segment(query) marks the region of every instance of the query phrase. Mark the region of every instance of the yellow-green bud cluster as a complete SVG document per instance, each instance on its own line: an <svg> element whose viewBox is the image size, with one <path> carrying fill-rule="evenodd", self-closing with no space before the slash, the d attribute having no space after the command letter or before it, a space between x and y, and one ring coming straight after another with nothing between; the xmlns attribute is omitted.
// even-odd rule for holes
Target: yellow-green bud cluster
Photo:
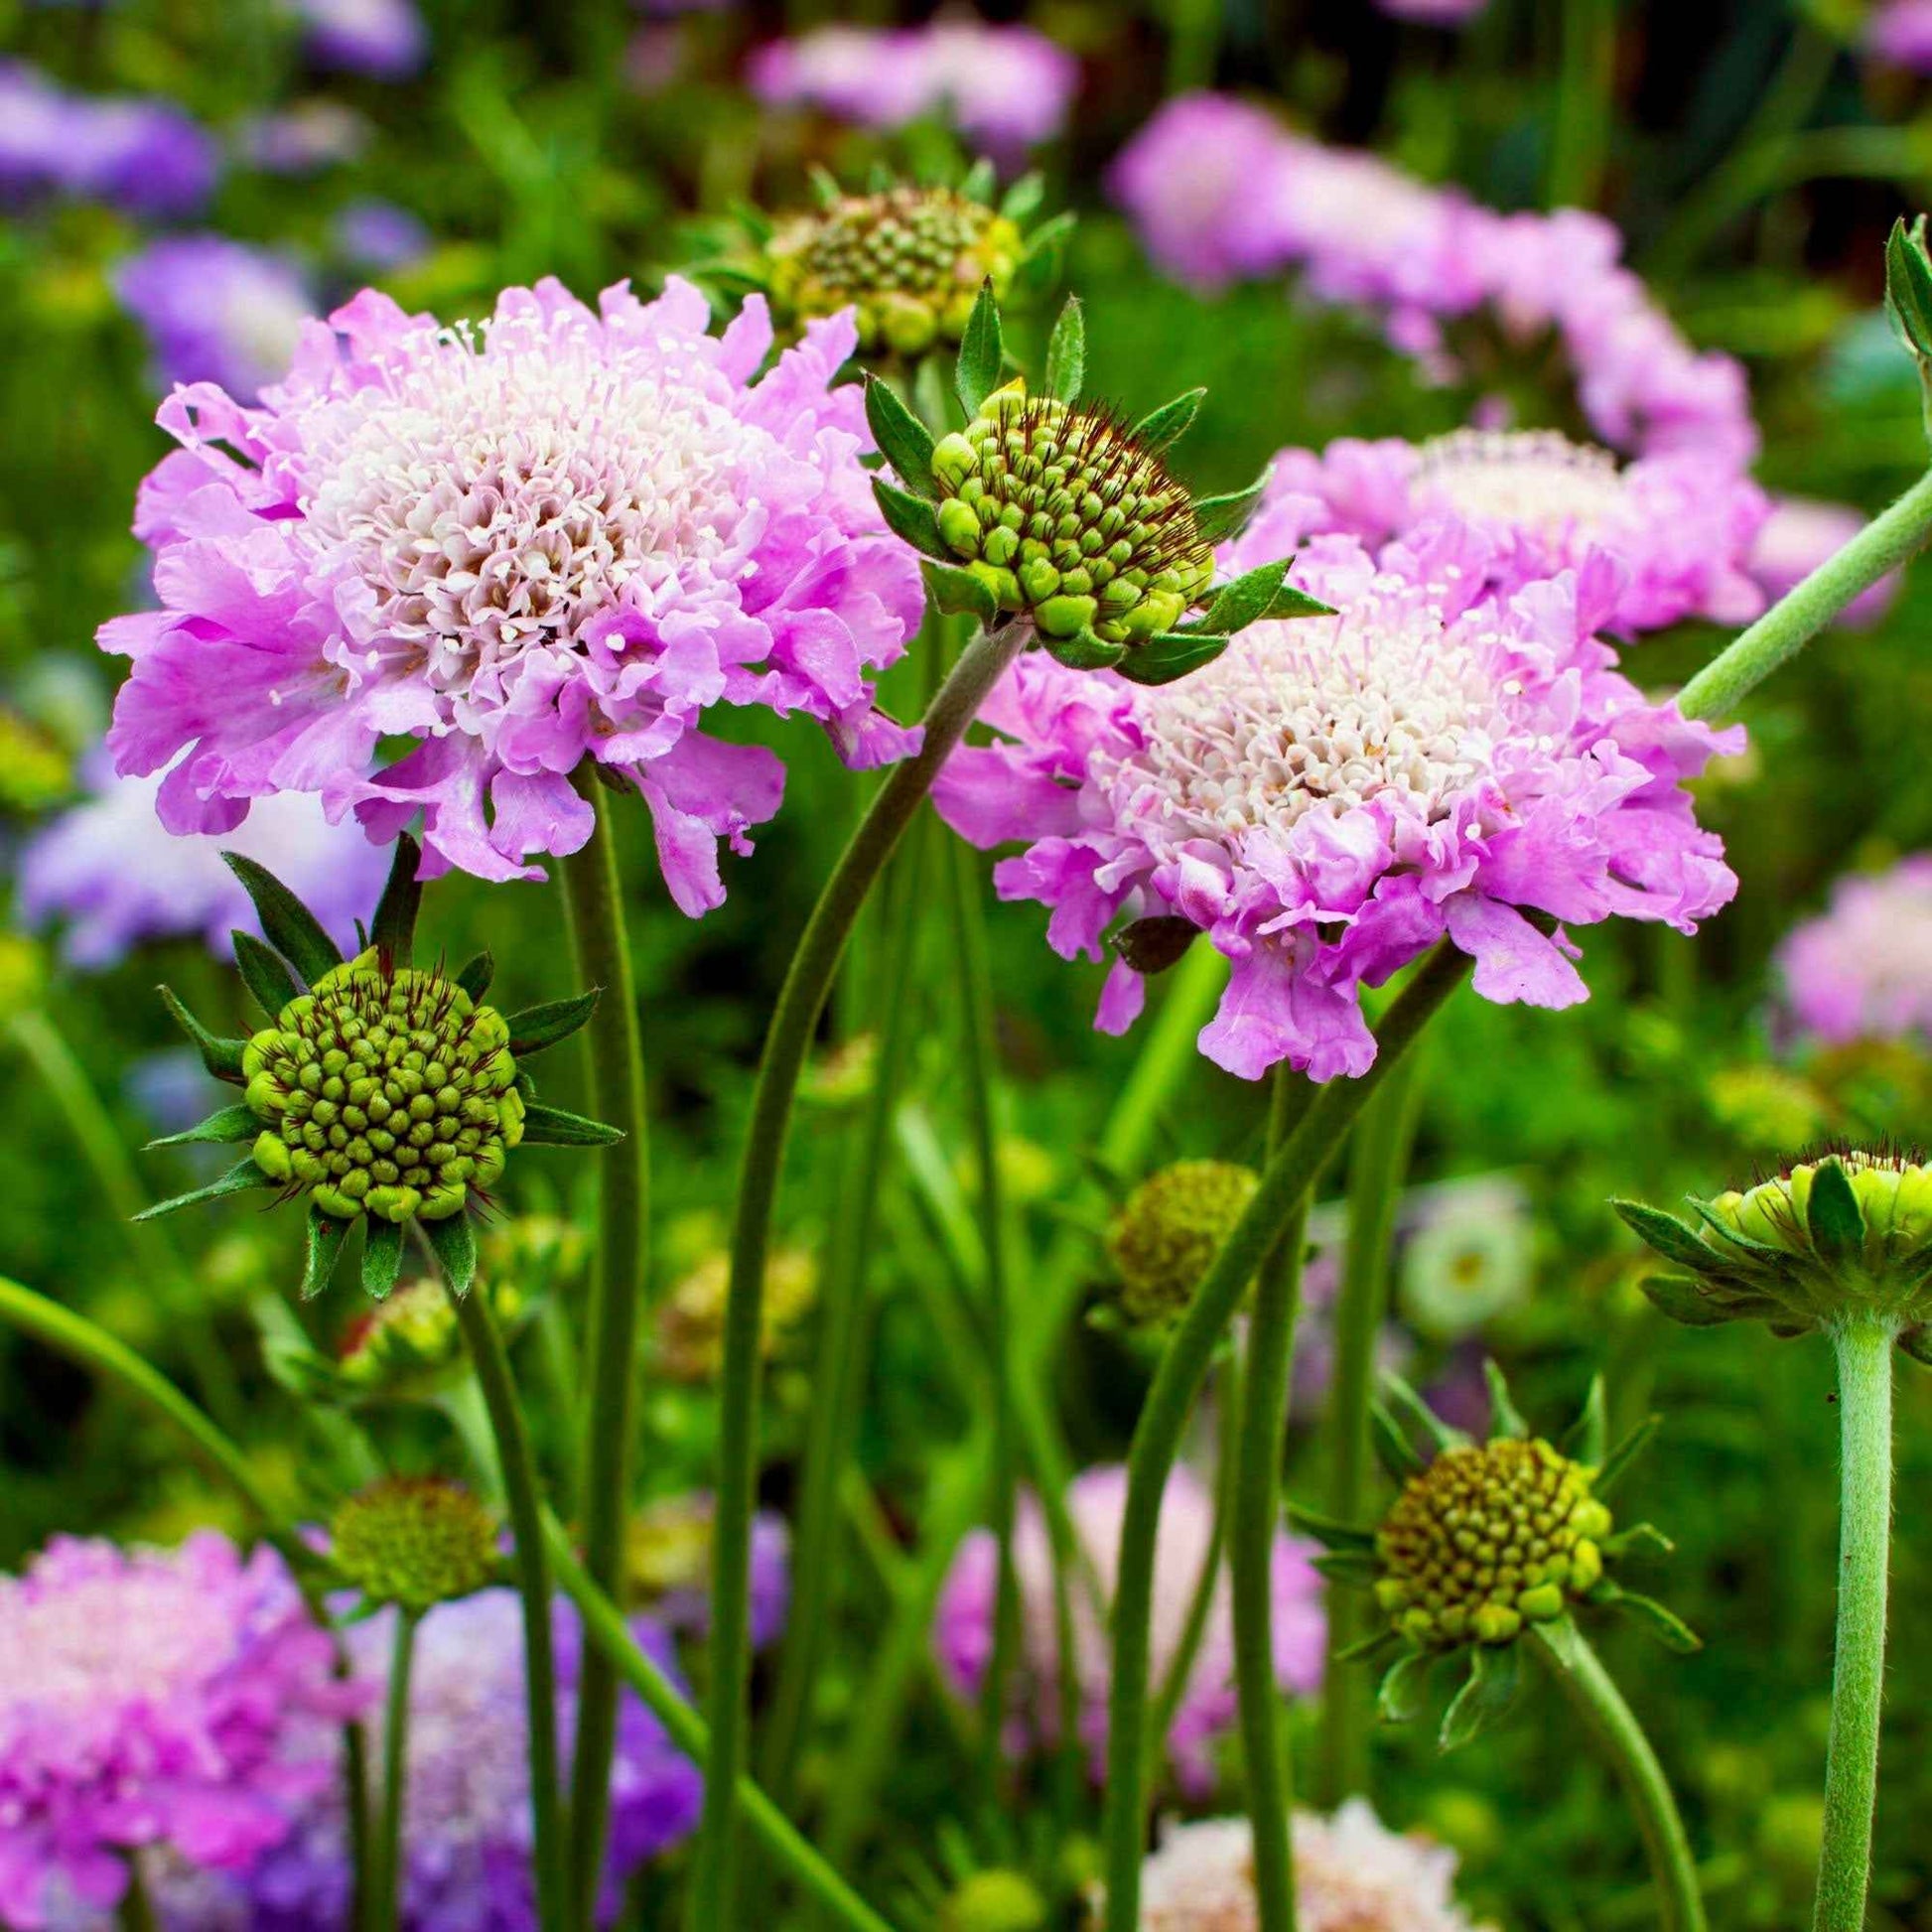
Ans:
<svg viewBox="0 0 1932 1932"><path fill-rule="evenodd" d="M496 1525L480 1500L463 1486L439 1477L391 1477L380 1480L341 1505L332 1524L331 1555L344 1576L371 1602L399 1604L415 1613L476 1591L491 1582L497 1570Z"/></svg>
<svg viewBox="0 0 1932 1932"><path fill-rule="evenodd" d="M252 1147L255 1164L271 1178L308 1193L321 1212L344 1219L365 1212L390 1222L442 1219L462 1212L471 1189L490 1187L522 1134L524 1108L503 1017L440 974L384 964L373 949L325 974L247 1042L242 1061L247 1104L266 1125Z"/></svg>
<svg viewBox="0 0 1932 1932"><path fill-rule="evenodd" d="M1189 1306L1220 1245L1253 1196L1258 1181L1251 1169L1208 1159L1175 1162L1143 1181L1119 1211L1108 1241L1118 1280L1118 1299L1124 1315L1135 1325L1164 1323L1178 1317Z"/></svg>
<svg viewBox="0 0 1932 1932"><path fill-rule="evenodd" d="M1876 1274L1932 1241L1932 1169L1898 1156L1851 1149L1829 1158L1843 1168L1863 1216L1864 1232L1858 1263ZM1809 1211L1814 1182L1822 1163L1810 1161L1744 1191L1726 1190L1708 1203L1722 1220L1744 1237L1803 1256L1814 1251Z"/></svg>
<svg viewBox="0 0 1932 1932"><path fill-rule="evenodd" d="M1023 1873L1011 1869L991 1868L972 1873L952 1891L940 1907L937 1922L938 1932L1039 1932L1049 1923L1049 1910L1037 1887Z"/></svg>
<svg viewBox="0 0 1932 1932"><path fill-rule="evenodd" d="M729 1286L729 1257L721 1250L707 1256L676 1284L663 1303L657 1318L658 1368L670 1379L686 1383L701 1383L715 1378L722 1368L725 1318ZM766 1270L760 1324L760 1353L767 1361L779 1352L790 1332L815 1302L818 1283L816 1263L807 1250L781 1247L770 1256Z"/></svg>
<svg viewBox="0 0 1932 1932"><path fill-rule="evenodd" d="M1017 224L987 207L950 189L901 187L878 194L840 199L829 210L802 217L781 230L767 246L769 292L782 321L823 318L851 306L856 313L861 348L918 355L938 341L959 342L982 284L990 278L997 297L1004 297L1025 250Z"/></svg>
<svg viewBox="0 0 1932 1932"><path fill-rule="evenodd" d="M654 1502L633 1514L625 1532L625 1577L634 1599L651 1603L671 1593L705 1587L708 1579L713 1545L714 1513L708 1498L673 1497Z"/></svg>
<svg viewBox="0 0 1932 1932"><path fill-rule="evenodd" d="M1590 1494L1592 1470L1571 1460L1544 1441L1503 1438L1484 1445L1448 1448L1407 1483L1376 1535L1376 1551L1383 1573L1374 1586L1377 1599L1398 1632L1422 1649L1447 1649L1469 1643L1502 1644L1516 1637L1526 1622L1554 1620L1600 1580L1602 1571L1601 1542L1612 1526L1608 1510Z"/></svg>
<svg viewBox="0 0 1932 1932"><path fill-rule="evenodd" d="M1136 645L1173 628L1206 594L1214 572L1211 548L1201 537L1189 492L1173 480L1159 456L1138 446L1123 421L1104 407L1032 395L1017 381L992 393L966 429L944 436L932 451L938 532L948 551L991 592L1001 612L1028 615L1044 637L1070 639L1088 631L1108 645Z"/></svg>

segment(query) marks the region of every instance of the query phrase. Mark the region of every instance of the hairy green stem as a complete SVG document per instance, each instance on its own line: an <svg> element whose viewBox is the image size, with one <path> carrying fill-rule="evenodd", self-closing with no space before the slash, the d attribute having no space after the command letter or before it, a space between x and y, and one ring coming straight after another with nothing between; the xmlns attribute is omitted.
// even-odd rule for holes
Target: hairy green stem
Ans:
<svg viewBox="0 0 1932 1932"><path fill-rule="evenodd" d="M1824 1831L1812 1932L1860 1932L1864 1924L1877 1786L1892 1488L1892 1363L1895 1329L1879 1319L1848 1317L1835 1331L1842 1441L1840 1561L1832 1710L1826 1773Z"/></svg>
<svg viewBox="0 0 1932 1932"><path fill-rule="evenodd" d="M371 1850L372 1880L370 1886L373 1902L369 1920L378 1932L395 1932L401 1922L403 1876L402 1832L407 1790L407 1747L410 1684L419 1614L398 1605L384 1708L383 1761L379 1823Z"/></svg>
<svg viewBox="0 0 1932 1932"><path fill-rule="evenodd" d="M661 1670L636 1643L616 1604L598 1587L577 1559L563 1530L553 1516L546 1516L543 1532L560 1588L574 1601L582 1618L588 1644L609 1657L620 1674L662 1725L676 1747L701 1763L711 1758L709 1728ZM853 1932L894 1932L889 1923L862 1900L759 1787L741 1775L731 1786L730 1803L773 1861L833 1921Z"/></svg>
<svg viewBox="0 0 1932 1932"><path fill-rule="evenodd" d="M1363 1112L1351 1136L1346 1236L1341 1283L1334 1311L1335 1353L1325 1419L1330 1449L1326 1509L1332 1520L1354 1522L1364 1519L1371 1461L1369 1414L1375 1379L1377 1345L1387 1304L1387 1276L1396 1207L1414 1136L1421 1050L1395 1070ZM1317 1800L1328 1810L1368 1788L1369 1706L1361 1669L1337 1661L1365 1632L1365 1601L1356 1591L1341 1589L1327 1593L1328 1624L1318 1747Z"/></svg>
<svg viewBox="0 0 1932 1932"><path fill-rule="evenodd" d="M994 684L1030 635L1025 625L1010 624L971 640L927 709L920 753L895 766L879 788L820 895L792 959L766 1034L740 1172L720 1386L721 1419L714 1531L708 1773L687 1919L692 1932L713 1932L732 1923L732 1793L743 1764L748 1724L750 1536L755 1497L761 1306L771 1221L795 1089L839 960L862 906L936 775Z"/></svg>
<svg viewBox="0 0 1932 1932"><path fill-rule="evenodd" d="M451 1297L487 1410L514 1543L515 1566L522 1601L533 1860L540 1932L560 1932L567 1921L570 1895L560 1809L556 1681L551 1612L552 1595L542 1505L532 1451L503 1343L483 1292ZM594 1905L602 1870L589 1876Z"/></svg>
<svg viewBox="0 0 1932 1932"><path fill-rule="evenodd" d="M1280 1485L1309 1206L1306 1189L1256 1276L1242 1393L1229 1540L1236 1686L1252 1837L1258 1932L1296 1932L1296 1893L1290 1826L1293 1786L1281 1725L1273 1636L1273 1557L1280 1521ZM1311 1085L1284 1062L1275 1072L1268 1142L1269 1158L1277 1157L1310 1103Z"/></svg>
<svg viewBox="0 0 1932 1932"><path fill-rule="evenodd" d="M1324 1085L1265 1171L1251 1203L1227 1237L1162 1357L1132 1443L1114 1610L1104 1844L1107 1932L1138 1932L1140 1868L1146 1833L1146 1729L1155 1552L1161 1501L1186 1420L1221 1335L1248 1284L1306 1202L1334 1149L1372 1094L1467 972L1469 961L1444 941L1425 958L1378 1030L1379 1052L1368 1072L1355 1080L1335 1079Z"/></svg>
<svg viewBox="0 0 1932 1932"><path fill-rule="evenodd" d="M138 1853L131 1853L127 1857L127 1883L116 1911L116 1921L122 1932L159 1932L159 1922L139 1864Z"/></svg>
<svg viewBox="0 0 1932 1932"><path fill-rule="evenodd" d="M1551 1621L1526 1624L1525 1637L1551 1671L1584 1724L1599 1745L1623 1787L1648 1853L1655 1884L1660 1932L1704 1932L1706 1924L1694 1861L1668 1781L1644 1732L1591 1646L1568 1616Z"/></svg>
<svg viewBox="0 0 1932 1932"><path fill-rule="evenodd" d="M615 834L603 786L582 772L577 782L594 810L594 830L585 846L561 864L571 940L579 981L602 991L585 1035L593 1112L625 1136L602 1154L598 1256L585 1339L586 1408L578 1493L583 1517L585 1560L591 1576L608 1591L620 1591L635 1431L637 1329L647 1265L648 1161L644 1079L634 983L625 929ZM600 1653L584 1658L578 1690L566 1905L573 1925L590 1932L601 1885L620 1688L612 1663Z"/></svg>

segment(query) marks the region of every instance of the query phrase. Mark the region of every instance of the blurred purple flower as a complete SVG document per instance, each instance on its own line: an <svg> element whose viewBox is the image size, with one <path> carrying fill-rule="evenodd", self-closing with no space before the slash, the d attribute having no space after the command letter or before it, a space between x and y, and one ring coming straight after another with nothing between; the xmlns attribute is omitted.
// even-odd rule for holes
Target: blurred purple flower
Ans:
<svg viewBox="0 0 1932 1932"><path fill-rule="evenodd" d="M1772 497L1770 511L1759 530L1747 564L1769 598L1777 600L1825 562L1864 527L1866 516L1852 506L1794 496ZM1837 616L1837 624L1860 629L1876 623L1888 610L1899 589L1899 573L1894 572L1876 582Z"/></svg>
<svg viewBox="0 0 1932 1932"><path fill-rule="evenodd" d="M165 390L179 383L212 382L248 402L285 371L316 301L300 268L288 259L215 233L160 237L120 263L113 280L122 303L147 332L157 386Z"/></svg>
<svg viewBox="0 0 1932 1932"><path fill-rule="evenodd" d="M105 202L140 217L173 218L193 213L207 202L219 173L219 152L213 138L184 110L165 100L122 96L88 96L67 92L37 70L21 63L0 60L0 199L19 202L51 196Z"/></svg>
<svg viewBox="0 0 1932 1932"><path fill-rule="evenodd" d="M357 159L367 148L371 134L370 124L362 115L337 101L315 98L253 116L242 125L237 138L237 150L250 165L265 172L285 176L301 176Z"/></svg>
<svg viewBox="0 0 1932 1932"><path fill-rule="evenodd" d="M1012 1754L1055 1741L1057 1669L1051 1554L1043 1513L1032 1493L1022 1492L1016 1518L1013 1551L1021 1594L1027 1685L1016 1687L1016 1709L1006 1736ZM1177 1652L1211 1537L1214 1502L1208 1487L1183 1464L1172 1470L1165 1490L1158 1539L1152 1644L1153 1677L1159 1681ZM1189 1797L1203 1796L1213 1783L1211 1744L1235 1720L1232 1614L1225 1574L1218 1578L1205 1631L1167 1742L1175 1777ZM999 1551L991 1531L978 1530L961 1542L937 1607L932 1640L942 1671L962 1698L976 1695L991 1655ZM1320 1581L1311 1564L1312 1546L1284 1532L1275 1543L1272 1591L1276 1670L1283 1692L1307 1696L1319 1685L1325 1642ZM1075 1476L1065 1498L1073 1529L1106 1597L1111 1602L1127 1484L1125 1467L1102 1464ZM1090 1748L1095 1777L1102 1772L1111 1669L1108 1640L1088 1594L1076 1582L1071 1591L1076 1669L1080 1687L1081 1740Z"/></svg>
<svg viewBox="0 0 1932 1932"><path fill-rule="evenodd" d="M429 52L428 34L413 0L291 0L293 11L303 26L305 52L319 65L389 81L405 79L421 68Z"/></svg>
<svg viewBox="0 0 1932 1932"><path fill-rule="evenodd" d="M1923 73L1932 73L1932 0L1881 0L1869 16L1865 31L1865 46L1879 60Z"/></svg>
<svg viewBox="0 0 1932 1932"><path fill-rule="evenodd" d="M396 204L370 199L353 202L338 212L331 229L333 250L342 261L362 272L382 274L412 266L428 253L433 242L428 228L420 218Z"/></svg>
<svg viewBox="0 0 1932 1932"><path fill-rule="evenodd" d="M1832 1046L1862 1039L1897 1039L1932 1046L1932 852L1903 858L1885 873L1841 878L1824 912L1794 928L1777 951L1776 966L1786 1021L1800 1035Z"/></svg>
<svg viewBox="0 0 1932 1932"><path fill-rule="evenodd" d="M1429 25L1451 29L1461 27L1485 11L1490 0L1375 0L1381 11L1394 17Z"/></svg>

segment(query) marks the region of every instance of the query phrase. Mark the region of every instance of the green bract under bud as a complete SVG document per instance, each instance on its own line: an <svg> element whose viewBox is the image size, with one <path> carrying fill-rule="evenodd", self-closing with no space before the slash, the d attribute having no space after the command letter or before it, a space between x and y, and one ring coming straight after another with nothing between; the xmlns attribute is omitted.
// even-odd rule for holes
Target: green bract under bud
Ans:
<svg viewBox="0 0 1932 1932"><path fill-rule="evenodd" d="M1173 1164L1150 1176L1131 1194L1114 1221L1108 1247L1117 1273L1119 1306L1127 1319L1136 1325L1169 1323L1185 1311L1220 1246L1254 1195L1258 1176L1246 1167L1210 1160L1191 1160Z"/></svg>
<svg viewBox="0 0 1932 1932"><path fill-rule="evenodd" d="M371 1603L395 1603L417 1614L441 1602L473 1593L492 1582L497 1572L496 1526L488 1511L470 1491L456 1483L437 1477L386 1477L343 1503L331 1527L332 1557L339 1570Z"/></svg>
<svg viewBox="0 0 1932 1932"><path fill-rule="evenodd" d="M318 980L247 1042L242 1061L246 1102L266 1125L252 1146L255 1163L269 1178L308 1193L324 1214L346 1220L364 1212L391 1222L441 1219L462 1212L474 1190L493 1186L523 1131L523 1107L505 1020L440 974L385 964L372 949Z"/></svg>
<svg viewBox="0 0 1932 1932"><path fill-rule="evenodd" d="M938 1932L1038 1932L1048 1924L1049 1910L1038 1889L1023 1873L1007 1869L988 1869L974 1873L957 1886L940 1907L937 1922Z"/></svg>
<svg viewBox="0 0 1932 1932"><path fill-rule="evenodd" d="M940 341L958 344L983 282L1004 300L1026 248L1019 226L1001 212L951 188L898 187L878 194L839 197L829 207L781 225L766 245L767 288L780 324L828 317L850 306L855 312L862 350L917 355Z"/></svg>
<svg viewBox="0 0 1932 1932"><path fill-rule="evenodd" d="M1693 1201L1701 1228L1638 1202L1618 1201L1617 1210L1652 1249L1686 1272L1647 1281L1644 1290L1664 1312L1693 1326L1756 1318L1784 1336L1864 1319L1880 1321L1896 1331L1907 1351L1932 1361L1932 1168L1918 1157L1885 1150L1845 1149L1799 1163L1749 1188Z"/></svg>

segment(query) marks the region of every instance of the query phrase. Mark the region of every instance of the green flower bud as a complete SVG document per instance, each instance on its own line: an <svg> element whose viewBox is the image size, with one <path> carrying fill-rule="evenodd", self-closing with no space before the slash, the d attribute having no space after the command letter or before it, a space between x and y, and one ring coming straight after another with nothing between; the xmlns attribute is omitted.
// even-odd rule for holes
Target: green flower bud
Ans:
<svg viewBox="0 0 1932 1932"><path fill-rule="evenodd" d="M403 1283L387 1299L366 1305L343 1333L336 1366L341 1382L351 1398L427 1399L461 1376L466 1359L454 1308L445 1287L431 1276ZM492 1274L473 1291L486 1296L498 1326L510 1328L520 1320L526 1304L518 1290Z"/></svg>
<svg viewBox="0 0 1932 1932"><path fill-rule="evenodd" d="M1135 1326L1173 1321L1186 1310L1222 1241L1251 1201L1258 1177L1248 1168L1216 1161L1196 1160L1175 1163L1152 1175L1135 1190L1116 1217L1108 1242L1117 1275L1120 1308Z"/></svg>
<svg viewBox="0 0 1932 1932"><path fill-rule="evenodd" d="M938 1932L1040 1932L1049 1922L1048 1906L1035 1885L1021 1872L999 1868L977 1871L962 1882L941 1905L937 1922Z"/></svg>
<svg viewBox="0 0 1932 1932"><path fill-rule="evenodd" d="M344 1502L332 1523L332 1555L337 1566L371 1603L395 1603L417 1614L440 1602L470 1594L489 1585L497 1571L496 1526L485 1507L463 1486L439 1477L388 1477Z"/></svg>

